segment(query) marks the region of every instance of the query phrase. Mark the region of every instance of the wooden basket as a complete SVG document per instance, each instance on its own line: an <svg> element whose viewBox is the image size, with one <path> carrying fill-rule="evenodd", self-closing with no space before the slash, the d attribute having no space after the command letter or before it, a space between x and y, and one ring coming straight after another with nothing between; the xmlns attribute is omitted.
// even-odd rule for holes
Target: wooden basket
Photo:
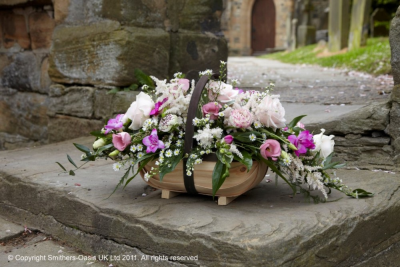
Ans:
<svg viewBox="0 0 400 267"><path fill-rule="evenodd" d="M153 176L146 182L151 186L162 190L162 198L169 199L181 193L212 195L212 175L217 158L214 154L203 158L203 162L199 165L195 165L194 171L191 176L186 176L186 158L179 162L175 169L163 177L163 181L160 181L158 174ZM268 169L267 165L260 162L254 161L251 169L248 173L246 166L239 162L232 162L229 171L230 175L225 180L225 181L216 194L218 197L218 205L226 205L237 197L251 189L263 180ZM189 107L186 126L184 150L184 154L190 154L193 144L194 127L192 122L195 117L201 94L205 86L209 79L208 76L202 76L194 89ZM145 172L149 172L152 167L156 167L155 161L149 163L142 169L140 173L143 179ZM212 78L218 78L218 74L214 74Z"/></svg>

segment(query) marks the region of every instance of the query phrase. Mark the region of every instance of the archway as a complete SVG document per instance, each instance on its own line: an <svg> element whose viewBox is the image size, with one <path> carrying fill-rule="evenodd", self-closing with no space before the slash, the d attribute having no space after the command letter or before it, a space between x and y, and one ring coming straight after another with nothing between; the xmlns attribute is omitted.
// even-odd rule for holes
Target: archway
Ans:
<svg viewBox="0 0 400 267"><path fill-rule="evenodd" d="M275 28L276 18L276 14L275 5L273 0L255 0L252 10L251 23L251 43L252 53L264 51L268 48L275 48L275 38L276 32Z"/></svg>

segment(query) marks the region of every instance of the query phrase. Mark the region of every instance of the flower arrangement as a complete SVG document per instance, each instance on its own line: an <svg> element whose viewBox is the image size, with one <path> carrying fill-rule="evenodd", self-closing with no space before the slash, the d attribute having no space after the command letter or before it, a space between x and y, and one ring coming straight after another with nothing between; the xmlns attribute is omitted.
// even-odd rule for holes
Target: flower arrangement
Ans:
<svg viewBox="0 0 400 267"><path fill-rule="evenodd" d="M196 82L184 78L183 73L176 73L170 81L150 77L154 82L144 86L125 114L119 114L114 118L110 119L101 131L91 133L97 137L92 150L79 144L73 144L83 152L82 161L87 162L102 158L110 158L116 162L112 165L116 172L124 168L125 172L117 186L126 185L151 161L155 161L155 166L143 175L146 182L157 173L161 180L183 160L186 164L186 176L192 176L197 164L202 164L205 155L216 154L217 161L211 178L213 195L215 195L225 180L229 178L229 170L233 161L237 161L245 165L249 171L254 161L265 164L288 184L295 192L300 191L317 201L327 199L332 188L340 191L347 195L355 198L372 196L372 194L361 189L352 190L343 184L341 179L327 172L343 165L331 161L334 148L333 136L324 136L324 130L318 134L311 134L300 121L305 116L299 116L286 125L285 110L279 100L279 96L271 94L274 84L269 85L262 91L245 91L235 88L238 82L226 83L226 62L221 62L219 79L212 79L212 70L201 71L199 76L206 76L208 80L199 100L196 116L190 123L194 125L193 147L190 153L184 153L184 140L189 107ZM319 190L324 198L308 194L313 190ZM78 169L72 159L68 156L69 161ZM74 175L74 170L70 170L69 174ZM138 171L133 169L138 164ZM58 163L63 170L67 170Z"/></svg>

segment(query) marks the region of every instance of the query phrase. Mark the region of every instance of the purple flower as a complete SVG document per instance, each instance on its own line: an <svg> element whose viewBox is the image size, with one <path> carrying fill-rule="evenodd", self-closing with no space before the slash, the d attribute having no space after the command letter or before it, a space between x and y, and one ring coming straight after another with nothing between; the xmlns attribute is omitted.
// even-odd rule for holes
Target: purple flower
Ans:
<svg viewBox="0 0 400 267"><path fill-rule="evenodd" d="M157 131L156 129L153 129L150 135L145 137L142 142L143 142L143 144L147 146L146 153L151 153L149 152L155 153L157 149L161 149L165 148L165 146L163 142L158 138Z"/></svg>
<svg viewBox="0 0 400 267"><path fill-rule="evenodd" d="M122 119L124 115L125 114L118 114L115 119L110 119L105 127L106 131L105 130L105 134L107 134L112 130L117 130L117 131L122 129L123 125Z"/></svg>
<svg viewBox="0 0 400 267"><path fill-rule="evenodd" d="M224 139L225 143L230 144L232 143L234 138L233 137L232 135L228 135L224 137Z"/></svg>
<svg viewBox="0 0 400 267"><path fill-rule="evenodd" d="M313 141L313 135L308 132L310 131L302 131L298 136L294 135L290 135L288 138L288 139L298 150L295 151L295 153L298 157L301 154L305 154L307 151L307 149L314 149L315 147L315 145Z"/></svg>
<svg viewBox="0 0 400 267"><path fill-rule="evenodd" d="M155 107L152 111L151 109L150 115L154 115L156 116L160 114L161 112L160 108L168 99L169 98L164 98L161 103L160 101L155 104Z"/></svg>

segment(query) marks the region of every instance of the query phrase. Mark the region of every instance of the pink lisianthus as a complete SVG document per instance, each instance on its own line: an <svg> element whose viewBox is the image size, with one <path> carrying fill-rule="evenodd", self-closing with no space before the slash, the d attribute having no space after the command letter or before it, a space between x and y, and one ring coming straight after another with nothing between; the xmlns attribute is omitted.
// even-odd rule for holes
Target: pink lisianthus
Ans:
<svg viewBox="0 0 400 267"><path fill-rule="evenodd" d="M216 102L211 102L206 104L205 104L202 108L203 115L210 114L210 119L213 120L217 119L218 117L219 110L223 107L222 106Z"/></svg>
<svg viewBox="0 0 400 267"><path fill-rule="evenodd" d="M260 152L263 158L267 159L270 158L274 161L278 160L277 159L281 154L281 149L280 144L278 141L271 139L267 139L260 147Z"/></svg>
<svg viewBox="0 0 400 267"><path fill-rule="evenodd" d="M118 131L122 129L123 125L122 119L124 115L125 114L118 114L116 117L116 118L108 120L108 122L104 129L106 129L105 134L107 134L111 131L114 130Z"/></svg>
<svg viewBox="0 0 400 267"><path fill-rule="evenodd" d="M122 133L114 134L113 134L112 138L112 142L114 146L117 150L121 151L125 150L126 147L131 144L131 138L130 134L125 132L120 132Z"/></svg>
<svg viewBox="0 0 400 267"><path fill-rule="evenodd" d="M156 116L160 114L161 112L160 108L168 99L169 98L164 98L163 100L156 103L154 109L151 110L150 115L152 115Z"/></svg>
<svg viewBox="0 0 400 267"><path fill-rule="evenodd" d="M288 139L297 149L295 152L295 153L298 157L300 154L304 154L307 153L307 149L314 149L315 147L315 145L313 139L313 135L308 132L310 131L302 131L298 136L294 135L290 135L288 138Z"/></svg>
<svg viewBox="0 0 400 267"><path fill-rule="evenodd" d="M233 137L232 135L228 135L224 137L224 139L225 143L230 144L232 143L234 138Z"/></svg>
<svg viewBox="0 0 400 267"><path fill-rule="evenodd" d="M146 153L151 153L149 152L155 153L157 149L161 149L165 148L165 146L163 142L158 138L157 131L156 129L153 129L150 135L145 137L142 142L143 142L143 144L147 146Z"/></svg>
<svg viewBox="0 0 400 267"><path fill-rule="evenodd" d="M236 100L235 99L239 93L239 90L234 90L232 86L233 85L225 84L224 82L218 81L210 81L207 85L208 92L209 92L208 96L211 101L217 101L221 103L227 103L231 101ZM217 94L218 96L216 100L216 98Z"/></svg>
<svg viewBox="0 0 400 267"><path fill-rule="evenodd" d="M254 120L252 113L247 109L245 108L241 108L239 109L235 109L230 112L230 117L229 115L228 123L232 126L236 128L246 129L246 128L250 127Z"/></svg>
<svg viewBox="0 0 400 267"><path fill-rule="evenodd" d="M178 85L182 87L180 88L185 92L187 92L190 87L190 81L187 79L179 79L178 81Z"/></svg>
<svg viewBox="0 0 400 267"><path fill-rule="evenodd" d="M277 97L268 95L262 99L259 105L258 105L255 113L257 120L267 127L270 127L274 129L281 128L285 127L285 111Z"/></svg>

